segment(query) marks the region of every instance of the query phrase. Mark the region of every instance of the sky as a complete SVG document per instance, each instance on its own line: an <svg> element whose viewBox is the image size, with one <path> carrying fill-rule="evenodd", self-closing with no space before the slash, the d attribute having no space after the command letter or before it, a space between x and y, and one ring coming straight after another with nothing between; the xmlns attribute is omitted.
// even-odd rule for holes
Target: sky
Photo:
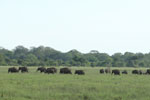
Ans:
<svg viewBox="0 0 150 100"><path fill-rule="evenodd" d="M136 53L139 52L146 53L150 52L150 46L149 48L150 38L150 0L0 0L0 46L10 50L14 49L17 45L22 45L28 48L33 47L37 47L41 45L51 47L57 50L64 52L74 49L76 49L81 52L84 53L90 52L92 50L97 50L100 52L104 52L109 54L113 54L119 52L123 53L129 51L127 52L132 52Z"/></svg>

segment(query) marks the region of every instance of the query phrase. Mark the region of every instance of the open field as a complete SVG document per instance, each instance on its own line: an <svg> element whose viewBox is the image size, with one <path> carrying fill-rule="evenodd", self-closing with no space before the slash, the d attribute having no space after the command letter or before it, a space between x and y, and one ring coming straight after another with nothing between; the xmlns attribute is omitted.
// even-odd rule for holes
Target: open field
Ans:
<svg viewBox="0 0 150 100"><path fill-rule="evenodd" d="M75 69L82 69L85 71L85 75L81 76L72 74L73 75L63 75L58 73L53 75L51 74L45 74L37 72L36 71L36 67L30 67L29 69L29 73L20 73L8 74L7 71L8 67L0 67L0 100L150 100L150 75L133 75L130 73L127 75L114 76L114 75L99 74L99 69L101 68L95 67L97 68L81 67L79 68L75 67L71 67L73 73ZM130 71L136 68L120 68L120 70L126 69L130 72ZM146 68L141 68L142 70L146 70Z"/></svg>

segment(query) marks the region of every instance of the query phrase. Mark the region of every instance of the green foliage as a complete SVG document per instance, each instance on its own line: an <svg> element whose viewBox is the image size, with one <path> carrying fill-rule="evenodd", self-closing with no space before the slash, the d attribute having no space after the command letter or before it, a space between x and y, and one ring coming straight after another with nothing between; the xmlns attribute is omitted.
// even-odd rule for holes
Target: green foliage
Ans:
<svg viewBox="0 0 150 100"><path fill-rule="evenodd" d="M84 54L74 49L69 51L70 52L63 53L52 48L48 47L41 46L37 47L32 47L29 49L26 48L22 46L18 46L13 50L12 51L2 48L0 48L0 65L9 65L13 66L15 65L34 66L89 66L93 67L97 66L108 67L149 67L150 65L150 53L145 54L139 53L135 53L127 52L123 54L121 53L116 53L111 56L105 53L101 53L96 50L92 50L88 53Z"/></svg>
<svg viewBox="0 0 150 100"><path fill-rule="evenodd" d="M0 65L6 65L5 58L1 53L0 56Z"/></svg>

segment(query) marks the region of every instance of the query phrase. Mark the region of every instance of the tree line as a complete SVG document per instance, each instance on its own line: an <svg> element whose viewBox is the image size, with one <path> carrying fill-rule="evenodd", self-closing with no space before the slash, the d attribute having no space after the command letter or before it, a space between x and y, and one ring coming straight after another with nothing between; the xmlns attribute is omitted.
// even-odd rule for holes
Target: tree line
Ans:
<svg viewBox="0 0 150 100"><path fill-rule="evenodd" d="M88 53L82 53L76 50L75 49L65 53L61 52L49 47L40 46L38 47L32 47L29 49L22 46L18 46L14 48L16 49L10 50L4 48L0 48L0 65L3 66L21 66L19 65L26 66L87 66L94 67L98 66L107 67L150 67L150 53L142 54L144 53L137 53L125 52L124 54L120 53L116 53L112 55L108 55L107 53L101 53L96 50L92 50Z"/></svg>

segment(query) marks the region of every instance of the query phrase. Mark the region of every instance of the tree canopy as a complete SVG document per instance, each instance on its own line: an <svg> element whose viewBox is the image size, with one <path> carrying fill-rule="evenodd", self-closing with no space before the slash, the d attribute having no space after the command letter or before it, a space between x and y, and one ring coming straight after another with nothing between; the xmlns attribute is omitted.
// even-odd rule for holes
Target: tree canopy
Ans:
<svg viewBox="0 0 150 100"><path fill-rule="evenodd" d="M150 53L142 54L144 53L137 53L125 52L124 54L120 53L116 53L112 55L108 55L107 53L100 53L100 52L96 50L92 50L88 53L82 53L74 49L69 51L69 52L64 53L56 50L52 48L48 47L41 46L37 47L32 47L29 49L22 46L17 46L16 48L12 50L8 50L4 48L0 48L0 65L3 66L16 66L20 65L25 66L89 66L93 67L97 66L108 67L150 67Z"/></svg>

